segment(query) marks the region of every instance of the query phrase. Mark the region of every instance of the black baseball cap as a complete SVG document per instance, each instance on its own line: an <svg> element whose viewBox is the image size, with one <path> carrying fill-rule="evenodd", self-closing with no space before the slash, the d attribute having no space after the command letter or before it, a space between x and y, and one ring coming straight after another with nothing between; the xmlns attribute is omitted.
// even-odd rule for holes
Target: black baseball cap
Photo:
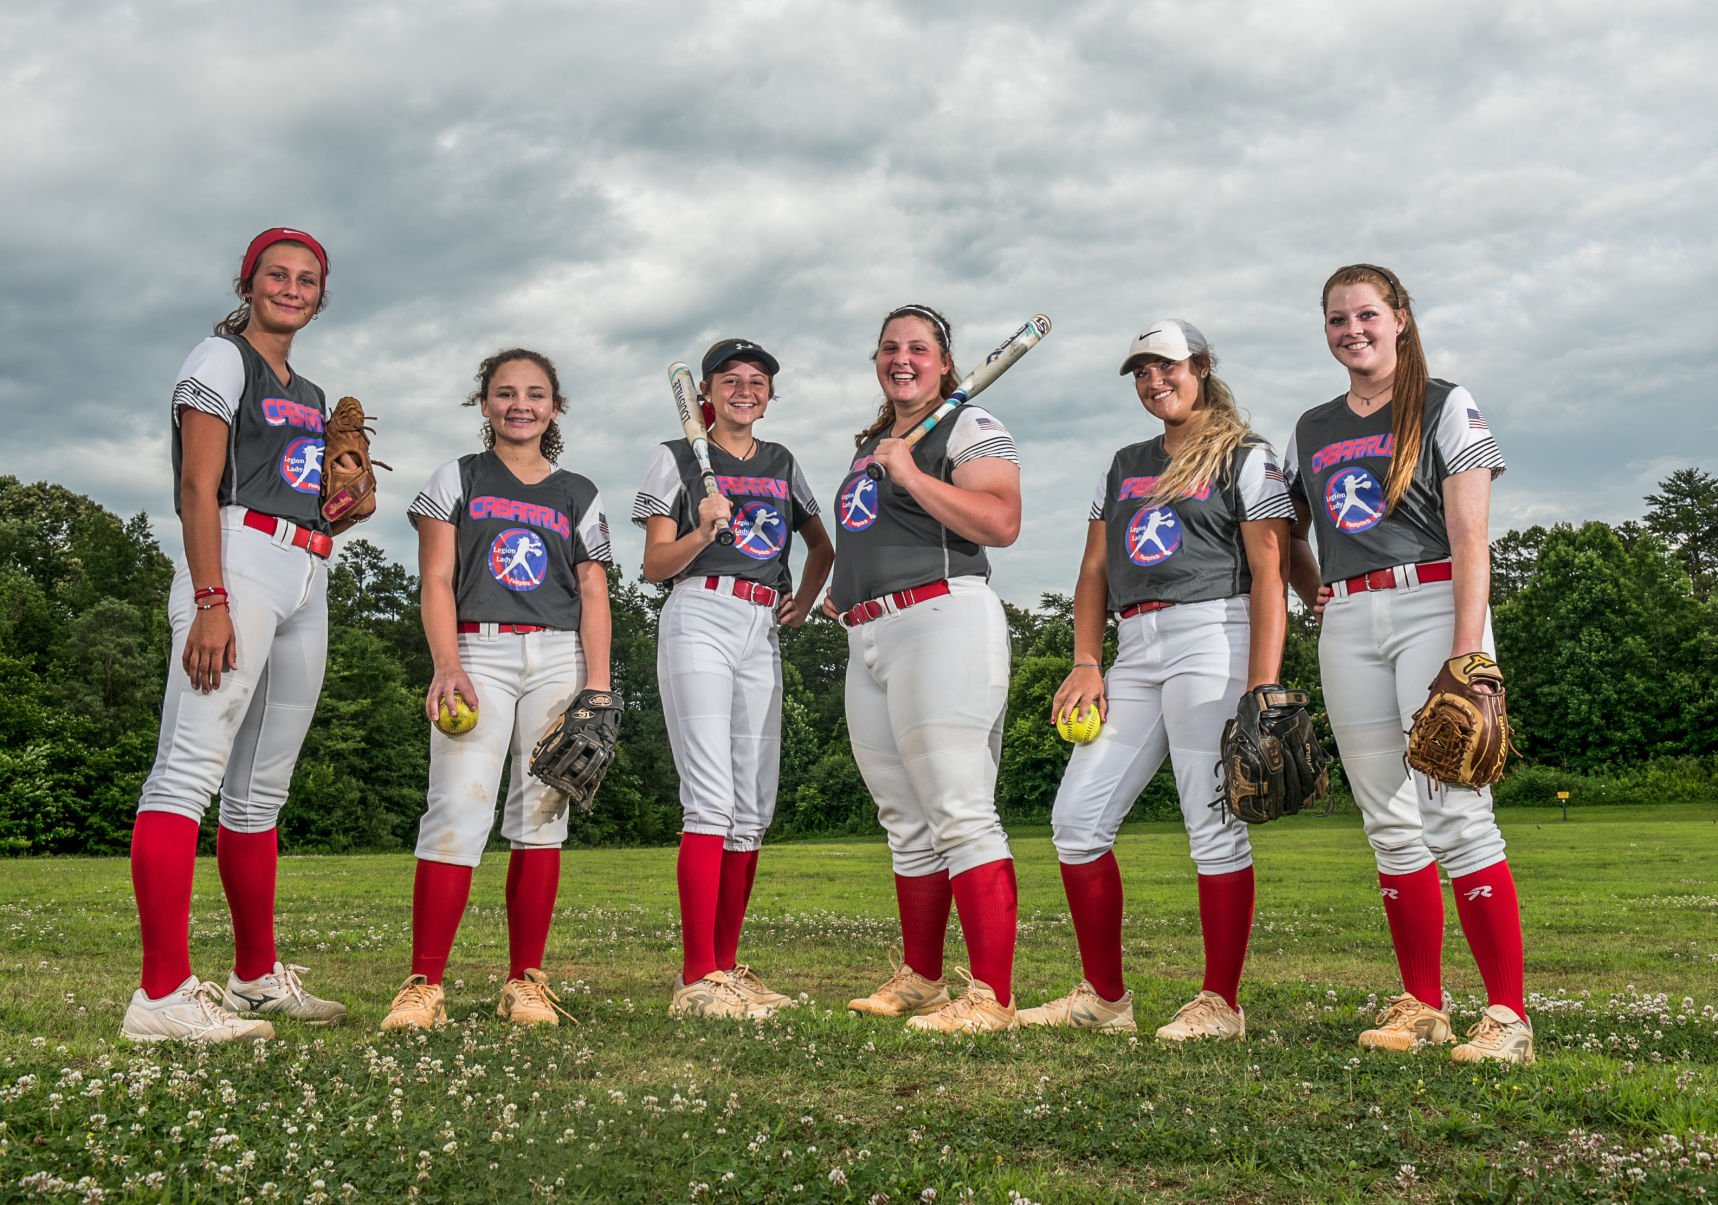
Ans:
<svg viewBox="0 0 1718 1205"><path fill-rule="evenodd" d="M702 377L707 381L722 364L735 360L757 364L772 378L779 372L779 362L759 345L752 341L736 338L728 338L713 344L705 354L702 361Z"/></svg>

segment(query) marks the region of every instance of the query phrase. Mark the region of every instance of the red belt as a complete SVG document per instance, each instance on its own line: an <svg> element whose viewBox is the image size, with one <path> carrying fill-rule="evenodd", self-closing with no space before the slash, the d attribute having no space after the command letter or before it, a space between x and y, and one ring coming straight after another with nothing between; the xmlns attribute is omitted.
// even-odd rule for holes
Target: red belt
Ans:
<svg viewBox="0 0 1718 1205"><path fill-rule="evenodd" d="M739 598L765 608L774 608L781 596L779 591L764 585L746 579L734 578L732 582L731 594ZM709 590L721 592L721 578L717 576L709 576L704 579L704 587Z"/></svg>
<svg viewBox="0 0 1718 1205"><path fill-rule="evenodd" d="M509 624L497 624L492 626L497 634L530 634L553 630L547 627L539 625ZM469 622L461 621L456 625L458 633L467 634L481 633L485 625L478 622Z"/></svg>
<svg viewBox="0 0 1718 1205"><path fill-rule="evenodd" d="M1394 566L1345 579L1342 583L1348 592L1374 591L1397 588ZM1419 583L1447 582L1453 580L1453 568L1451 560L1419 563L1415 567Z"/></svg>
<svg viewBox="0 0 1718 1205"><path fill-rule="evenodd" d="M908 588L874 600L869 600L859 603L838 618L845 627L852 628L879 618L889 610L885 602L891 603L896 612L929 600L948 595L951 589L946 579Z"/></svg>
<svg viewBox="0 0 1718 1205"><path fill-rule="evenodd" d="M333 545L331 536L300 526L293 525L294 529L291 541L292 546L302 549L319 558L327 559L331 553ZM247 509L243 521L245 526L272 536L276 534L281 523L286 521L258 511Z"/></svg>
<svg viewBox="0 0 1718 1205"><path fill-rule="evenodd" d="M1144 601L1131 604L1121 609L1117 614L1119 619L1126 619L1139 615L1153 612L1171 607L1177 604L1170 601Z"/></svg>

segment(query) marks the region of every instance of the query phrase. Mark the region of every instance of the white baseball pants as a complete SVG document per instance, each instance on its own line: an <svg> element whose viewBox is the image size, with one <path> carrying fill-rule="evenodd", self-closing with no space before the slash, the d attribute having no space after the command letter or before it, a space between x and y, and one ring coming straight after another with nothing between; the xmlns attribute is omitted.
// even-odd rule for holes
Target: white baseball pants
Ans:
<svg viewBox="0 0 1718 1205"><path fill-rule="evenodd" d="M1493 815L1490 790L1440 785L1406 768L1404 757L1413 714L1425 704L1431 682L1450 655L1454 624L1453 587L1448 582L1410 583L1393 589L1332 596L1324 612L1319 648L1325 701L1344 771L1363 816L1365 830L1381 873L1408 875L1437 860L1452 879L1475 872L1505 859L1505 844ZM1488 613L1483 636L1486 652L1495 650Z"/></svg>
<svg viewBox="0 0 1718 1205"><path fill-rule="evenodd" d="M172 642L157 757L141 792L139 811L170 811L200 822L213 795L220 791L219 822L236 833L264 832L275 828L302 744L312 720L325 672L327 646L326 561L290 544L294 526L283 522L274 536L243 526L243 507L222 507L222 577L228 590L236 643L237 667L222 674L220 687L205 695L193 687L181 661L195 609L189 567L181 555L168 596Z"/></svg>
<svg viewBox="0 0 1718 1205"><path fill-rule="evenodd" d="M703 575L678 582L663 607L659 622L657 668L665 720L680 784L684 832L724 836L724 849L744 852L758 849L775 813L779 775L782 679L776 622L773 610L732 595L733 578L718 578L718 590L707 589Z"/></svg>
<svg viewBox="0 0 1718 1205"><path fill-rule="evenodd" d="M1246 825L1235 820L1225 825L1223 810L1210 806L1219 796L1218 766L1222 730L1245 690L1250 639L1249 600L1243 596L1178 605L1133 616L1118 622L1118 656L1105 678L1110 717L1092 743L1076 747L1062 778L1052 813L1052 836L1061 862L1075 866L1097 860L1112 848L1122 822L1167 756L1171 762L1192 856L1200 875L1220 875L1247 868L1253 861Z"/></svg>
<svg viewBox="0 0 1718 1205"><path fill-rule="evenodd" d="M951 593L850 628L845 695L850 740L857 765L877 805L879 819L887 833L895 873L915 877L945 871L953 875L1011 856L994 799L1009 681L1009 639L1001 603L981 578L952 578Z"/></svg>
<svg viewBox="0 0 1718 1205"><path fill-rule="evenodd" d="M492 827L503 765L509 765L509 785L500 832L514 850L560 847L567 837L568 817L566 797L529 774L529 762L536 743L585 683L585 661L577 632L499 633L489 624L481 632L458 635L461 663L478 694L479 721L473 730L451 737L430 725L430 774L427 808L421 820L416 856L422 860L477 867Z"/></svg>

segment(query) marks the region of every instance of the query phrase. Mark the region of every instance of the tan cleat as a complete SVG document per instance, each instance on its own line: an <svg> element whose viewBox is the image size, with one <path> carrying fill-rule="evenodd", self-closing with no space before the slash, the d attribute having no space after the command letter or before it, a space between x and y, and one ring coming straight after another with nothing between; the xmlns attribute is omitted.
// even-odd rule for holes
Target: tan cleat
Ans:
<svg viewBox="0 0 1718 1205"><path fill-rule="evenodd" d="M1457 1063L1471 1063L1489 1060L1531 1065L1535 1060L1533 1033L1530 1023L1507 1006L1493 1004L1487 1007L1480 1019L1467 1033L1468 1040L1451 1050L1451 1061Z"/></svg>
<svg viewBox="0 0 1718 1205"><path fill-rule="evenodd" d="M768 1018L775 1012L775 1006L755 1001L734 984L726 972L715 970L687 985L678 974L674 983L669 1010L669 1015L708 1018L735 1018L756 1020Z"/></svg>
<svg viewBox="0 0 1718 1205"><path fill-rule="evenodd" d="M1233 1009L1220 994L1202 989L1193 999L1179 1009L1170 1021L1156 1030L1156 1038L1171 1041L1184 1041L1208 1038L1240 1041L1245 1039L1245 1025L1244 1010Z"/></svg>
<svg viewBox="0 0 1718 1205"><path fill-rule="evenodd" d="M274 1037L274 1029L268 1021L239 1017L224 1007L220 990L215 984L200 981L192 975L170 994L159 999L151 999L140 989L134 993L122 1021L122 1036L134 1042L184 1041L199 1043L218 1043L239 1040L262 1040Z"/></svg>
<svg viewBox="0 0 1718 1205"><path fill-rule="evenodd" d="M1068 1027L1103 1032L1136 1032L1132 993L1128 991L1117 1001L1106 1001L1087 981L1083 980L1066 996L1017 1012L1017 1022L1021 1027L1038 1026Z"/></svg>
<svg viewBox="0 0 1718 1205"><path fill-rule="evenodd" d="M497 1009L497 1015L519 1026L559 1025L558 1013L577 1025L576 1018L559 1005L559 998L549 987L546 975L539 969L526 969L521 979L509 979L505 985Z"/></svg>
<svg viewBox="0 0 1718 1205"><path fill-rule="evenodd" d="M916 1016L934 1012L950 1002L950 996L945 979L926 979L904 963L898 962L891 956L890 960L894 969L890 977L870 995L852 1000L848 1004L848 1010L866 1015L888 1017Z"/></svg>
<svg viewBox="0 0 1718 1205"><path fill-rule="evenodd" d="M971 977L964 969L957 968L957 973L966 980L967 987L960 997L932 1012L910 1018L906 1028L911 1031L939 1033L983 1033L1004 1032L1017 1028L1018 1018L1014 1004L1002 1005L988 985Z"/></svg>
<svg viewBox="0 0 1718 1205"><path fill-rule="evenodd" d="M235 1013L248 1013L295 1019L315 1026L331 1026L341 1024L348 1016L344 1004L315 997L304 990L299 975L307 968L275 961L271 972L253 980L240 980L230 973L223 1000L224 1007Z"/></svg>
<svg viewBox="0 0 1718 1205"><path fill-rule="evenodd" d="M389 1012L380 1024L383 1032L411 1028L428 1030L446 1022L445 994L441 985L429 983L426 976L414 973L404 982L392 1001Z"/></svg>
<svg viewBox="0 0 1718 1205"><path fill-rule="evenodd" d="M1366 1030L1359 1035L1358 1044L1364 1048L1405 1052L1414 1050L1423 1044L1445 1044L1455 1041L1449 1015L1420 1001L1409 992L1391 999L1376 1021L1376 1028Z"/></svg>
<svg viewBox="0 0 1718 1205"><path fill-rule="evenodd" d="M740 964L726 973L732 985L755 1004L764 1004L774 1008L797 1007L797 1002L792 997L769 988L747 964Z"/></svg>

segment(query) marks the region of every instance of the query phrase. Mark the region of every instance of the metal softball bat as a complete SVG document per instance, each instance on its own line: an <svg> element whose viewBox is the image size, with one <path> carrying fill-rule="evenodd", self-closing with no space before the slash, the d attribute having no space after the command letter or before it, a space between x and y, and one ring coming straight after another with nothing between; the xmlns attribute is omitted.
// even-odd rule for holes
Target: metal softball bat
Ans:
<svg viewBox="0 0 1718 1205"><path fill-rule="evenodd" d="M975 397L992 384L1050 332L1053 323L1047 315L1041 313L1035 315L1012 333L973 371L966 376L944 402L903 437L909 447L914 446L959 406ZM880 465L873 463L866 467L866 474L874 480L881 480L885 473Z"/></svg>
<svg viewBox="0 0 1718 1205"><path fill-rule="evenodd" d="M678 416L685 436L691 447L707 496L721 496L709 457L708 433L702 420L700 401L694 377L688 365L677 361L669 366L668 374ZM715 534L717 543L724 546L733 545L735 537L730 527L724 527Z"/></svg>

